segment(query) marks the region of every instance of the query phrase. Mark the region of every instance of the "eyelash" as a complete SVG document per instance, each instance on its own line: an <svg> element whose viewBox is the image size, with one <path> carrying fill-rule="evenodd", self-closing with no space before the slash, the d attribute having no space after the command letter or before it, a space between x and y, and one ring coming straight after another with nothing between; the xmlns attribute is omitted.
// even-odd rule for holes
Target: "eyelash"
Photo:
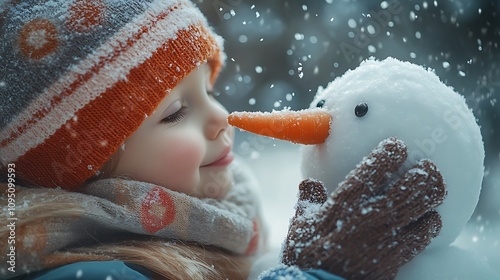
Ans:
<svg viewBox="0 0 500 280"><path fill-rule="evenodd" d="M188 111L188 107L184 106L183 105L180 109L173 114L166 117L161 120L161 123L169 124L174 123L176 123L180 121L187 115ZM218 95L212 90L208 91L207 89L207 94L210 96L215 98Z"/></svg>
<svg viewBox="0 0 500 280"><path fill-rule="evenodd" d="M186 116L188 112L187 107L183 106L180 109L174 113L173 114L166 117L161 120L161 123L169 124L174 123L176 123L180 121Z"/></svg>

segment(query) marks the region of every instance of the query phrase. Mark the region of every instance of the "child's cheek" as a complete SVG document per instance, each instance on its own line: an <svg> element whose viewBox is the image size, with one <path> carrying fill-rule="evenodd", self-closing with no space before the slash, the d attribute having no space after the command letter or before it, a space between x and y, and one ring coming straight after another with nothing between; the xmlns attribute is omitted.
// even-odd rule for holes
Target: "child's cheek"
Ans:
<svg viewBox="0 0 500 280"><path fill-rule="evenodd" d="M201 146L195 140L184 137L185 138L176 138L166 141L157 155L159 168L156 169L157 176L160 177L165 186L175 190L186 192L190 192L189 188L193 188L195 186L198 175L199 166L202 160L202 153Z"/></svg>

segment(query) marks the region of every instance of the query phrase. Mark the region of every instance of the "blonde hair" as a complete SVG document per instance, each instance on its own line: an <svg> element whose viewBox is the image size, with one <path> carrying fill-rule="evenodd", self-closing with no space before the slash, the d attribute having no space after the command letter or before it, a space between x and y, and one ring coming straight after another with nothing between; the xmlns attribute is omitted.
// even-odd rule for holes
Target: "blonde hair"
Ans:
<svg viewBox="0 0 500 280"><path fill-rule="evenodd" d="M216 248L178 242L168 242L156 240L144 241L134 240L126 243L106 245L80 250L84 253L88 252L106 255L114 258L145 267L156 274L155 279L206 279L210 280L223 279L246 279L249 273L250 263L247 258L230 254Z"/></svg>

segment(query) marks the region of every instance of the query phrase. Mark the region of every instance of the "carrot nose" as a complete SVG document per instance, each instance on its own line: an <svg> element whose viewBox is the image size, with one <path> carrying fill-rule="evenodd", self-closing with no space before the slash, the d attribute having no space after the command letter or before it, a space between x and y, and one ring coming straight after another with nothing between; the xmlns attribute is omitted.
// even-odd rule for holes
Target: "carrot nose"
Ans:
<svg viewBox="0 0 500 280"><path fill-rule="evenodd" d="M229 115L228 120L229 124L244 130L261 135L288 141L299 144L323 144L329 135L330 131L331 116L323 109L307 109L299 111L289 111L285 110L281 111L265 112L234 112Z"/></svg>

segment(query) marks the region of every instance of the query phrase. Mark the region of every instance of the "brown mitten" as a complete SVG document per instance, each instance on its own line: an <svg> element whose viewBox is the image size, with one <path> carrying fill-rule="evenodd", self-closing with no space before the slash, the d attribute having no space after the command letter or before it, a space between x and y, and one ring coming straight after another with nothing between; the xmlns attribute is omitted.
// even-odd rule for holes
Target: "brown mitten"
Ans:
<svg viewBox="0 0 500 280"><path fill-rule="evenodd" d="M439 214L433 210L443 202L446 192L442 177L434 164L428 160L421 160L404 174L398 177L397 172L407 158L406 146L398 139L390 138L381 142L346 178L335 191L328 196L322 182L311 180L304 180L299 187L299 198L296 208L283 249L282 262L288 265L295 265L303 269L312 268L320 268L348 279L394 279L399 268L424 249L439 233L442 225Z"/></svg>

